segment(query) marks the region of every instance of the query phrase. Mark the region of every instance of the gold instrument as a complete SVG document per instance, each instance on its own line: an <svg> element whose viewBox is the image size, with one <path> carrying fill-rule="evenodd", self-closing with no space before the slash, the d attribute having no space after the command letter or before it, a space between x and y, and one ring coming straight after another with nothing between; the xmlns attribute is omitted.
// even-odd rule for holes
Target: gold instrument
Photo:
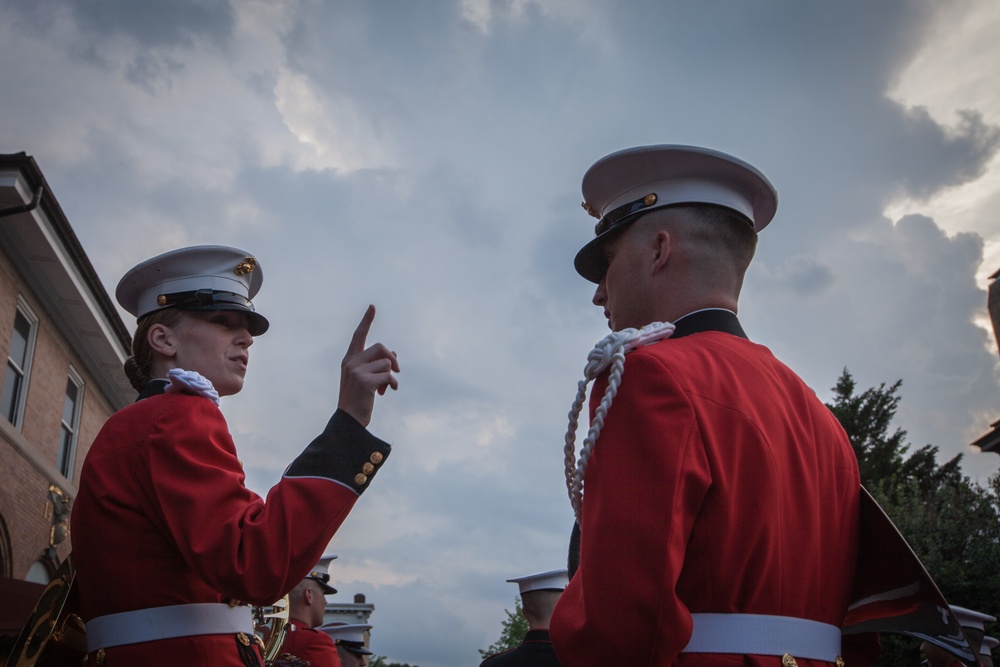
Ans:
<svg viewBox="0 0 1000 667"><path fill-rule="evenodd" d="M86 627L79 613L74 589L75 569L72 553L60 566L40 597L11 650L5 667L62 667L82 665L87 655ZM289 617L289 600L287 595L272 605L252 607L255 636L262 650L265 663L268 667L281 667L285 665L307 664L281 654Z"/></svg>
<svg viewBox="0 0 1000 667"><path fill-rule="evenodd" d="M281 655L289 619L289 595L285 596L269 606L253 606L252 611L256 639L262 650L264 661L267 666L275 665Z"/></svg>
<svg viewBox="0 0 1000 667"><path fill-rule="evenodd" d="M87 653L85 625L79 615L72 586L75 576L75 569L72 554L58 568L53 579L47 585L19 635L6 662L7 667L58 667L64 665L81 665Z"/></svg>

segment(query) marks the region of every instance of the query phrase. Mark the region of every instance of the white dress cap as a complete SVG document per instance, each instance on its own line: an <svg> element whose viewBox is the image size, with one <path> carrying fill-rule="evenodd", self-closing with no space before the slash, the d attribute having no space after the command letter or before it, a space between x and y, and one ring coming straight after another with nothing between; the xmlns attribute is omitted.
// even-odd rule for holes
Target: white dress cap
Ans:
<svg viewBox="0 0 1000 667"><path fill-rule="evenodd" d="M564 569L538 573L516 578L509 579L506 581L518 584L520 594L524 594L529 592L543 590L564 590L568 584L568 571Z"/></svg>
<svg viewBox="0 0 1000 667"><path fill-rule="evenodd" d="M989 636L984 636L982 646L980 651L980 655L992 656L992 650L996 648L1000 643L999 639Z"/></svg>
<svg viewBox="0 0 1000 667"><path fill-rule="evenodd" d="M600 282L606 269L602 246L610 234L626 227L644 214L657 209L676 204L710 204L728 208L744 216L758 233L774 218L777 207L777 193L766 177L751 165L725 153L704 148L679 145L653 145L626 149L603 157L591 166L582 179L583 207L591 215L600 219L595 229L596 237L580 250L574 261L575 268L583 277L593 282Z"/></svg>
<svg viewBox="0 0 1000 667"><path fill-rule="evenodd" d="M951 604L950 607L962 628L976 630L985 632L985 623L995 621L996 617L980 612Z"/></svg>
<svg viewBox="0 0 1000 667"><path fill-rule="evenodd" d="M321 587L325 595L332 595L337 593L337 589L329 585L331 578L329 571L329 566L332 561L338 557L335 555L327 555L322 557L314 568L305 578L315 580Z"/></svg>
<svg viewBox="0 0 1000 667"><path fill-rule="evenodd" d="M343 624L333 623L319 626L316 630L324 632L332 638L334 642L345 647L355 653L362 655L370 655L373 653L365 647L366 638L364 634L373 627L367 624Z"/></svg>
<svg viewBox="0 0 1000 667"><path fill-rule="evenodd" d="M268 321L255 311L252 301L260 289L263 281L262 270L258 261L250 254L240 249L223 246L195 246L175 250L162 254L136 265L123 276L116 289L116 298L124 309L139 319L152 312L170 307L197 311L230 310L243 311L249 313L251 334L260 335L268 329Z"/></svg>

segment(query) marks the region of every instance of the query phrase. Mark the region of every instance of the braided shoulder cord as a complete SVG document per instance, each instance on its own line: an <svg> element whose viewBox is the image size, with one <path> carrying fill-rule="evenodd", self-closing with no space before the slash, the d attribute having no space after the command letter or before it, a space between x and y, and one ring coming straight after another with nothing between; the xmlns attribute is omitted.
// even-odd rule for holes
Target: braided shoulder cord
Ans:
<svg viewBox="0 0 1000 667"><path fill-rule="evenodd" d="M590 353L584 371L584 379L578 383L578 391L568 416L569 424L565 439L565 473L567 488L577 521L581 518L584 473L594 446L604 425L604 420L618 390L624 370L625 355L635 349L669 337L676 329L672 323L655 322L638 329L630 328L611 333L599 342ZM596 411L587 435L582 443L578 462L575 453L575 443L578 420L586 395L587 385L609 367L611 368L607 389Z"/></svg>

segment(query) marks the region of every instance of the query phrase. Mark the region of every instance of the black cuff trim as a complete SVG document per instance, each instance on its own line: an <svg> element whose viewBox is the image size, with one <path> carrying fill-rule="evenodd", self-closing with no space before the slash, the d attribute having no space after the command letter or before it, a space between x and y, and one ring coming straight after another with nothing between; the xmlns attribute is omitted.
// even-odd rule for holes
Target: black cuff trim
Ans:
<svg viewBox="0 0 1000 667"><path fill-rule="evenodd" d="M337 410L331 418L323 433L313 440L285 471L284 477L300 477L323 478L343 484L360 494L366 489L377 472L391 452L391 446L373 435L345 411Z"/></svg>

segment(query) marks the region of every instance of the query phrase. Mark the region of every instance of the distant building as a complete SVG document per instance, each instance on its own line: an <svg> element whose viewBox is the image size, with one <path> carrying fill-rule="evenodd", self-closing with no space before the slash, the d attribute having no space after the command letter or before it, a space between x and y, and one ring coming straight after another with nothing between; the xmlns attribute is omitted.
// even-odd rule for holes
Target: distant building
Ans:
<svg viewBox="0 0 1000 667"><path fill-rule="evenodd" d="M45 584L71 549L68 520L84 457L102 425L111 414L134 400L135 394L125 377L121 367L131 345L129 334L33 157L23 154L0 154L0 359L5 364L0 379L0 600L26 599L24 580ZM21 612L0 604L0 636L9 634L10 618Z"/></svg>
<svg viewBox="0 0 1000 667"><path fill-rule="evenodd" d="M990 284L988 290L988 308L996 341L1000 349L1000 271L996 271L990 278ZM1000 420L991 423L991 430L971 444L984 452L994 452L1000 454Z"/></svg>
<svg viewBox="0 0 1000 667"><path fill-rule="evenodd" d="M374 610L374 604L366 602L365 594L355 594L353 603L327 602L324 613L324 624L336 623L353 624L370 624L369 619Z"/></svg>

